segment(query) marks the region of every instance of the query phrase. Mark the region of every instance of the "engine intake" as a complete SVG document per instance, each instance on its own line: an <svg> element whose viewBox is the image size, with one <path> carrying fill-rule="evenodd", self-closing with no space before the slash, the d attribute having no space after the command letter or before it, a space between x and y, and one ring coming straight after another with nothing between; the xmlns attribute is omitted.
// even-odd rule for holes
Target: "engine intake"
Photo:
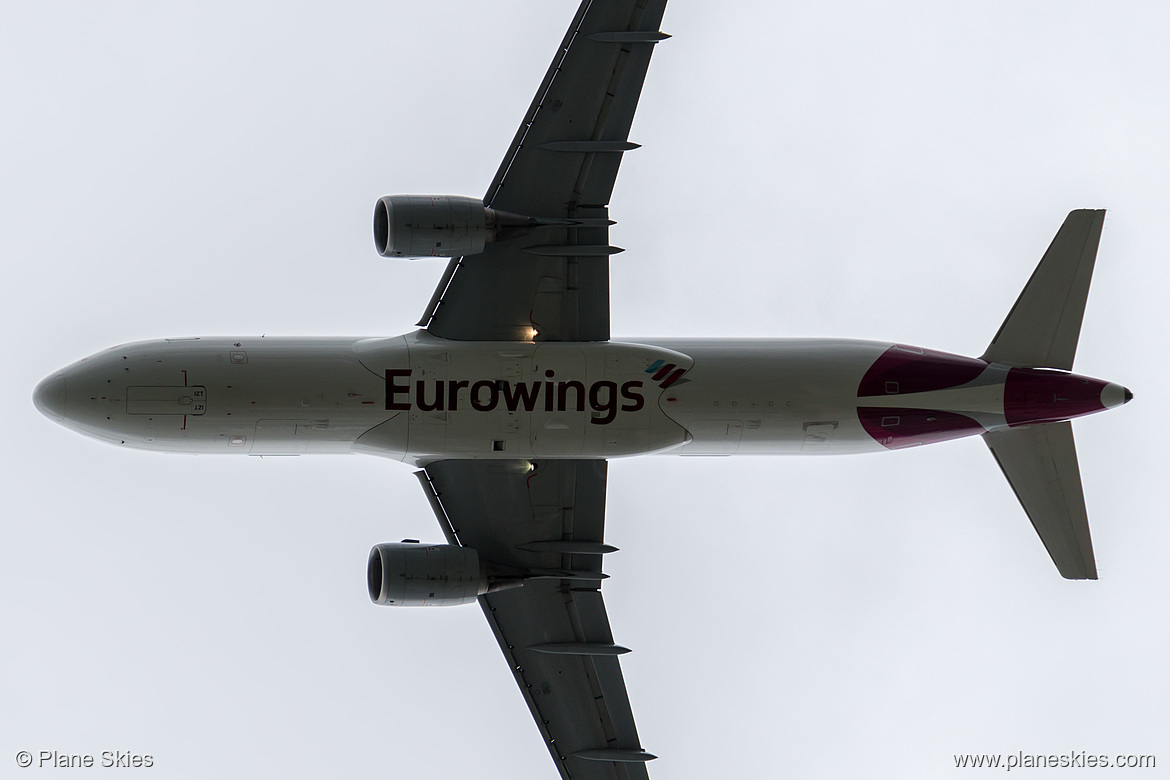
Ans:
<svg viewBox="0 0 1170 780"><path fill-rule="evenodd" d="M384 543L372 548L368 561L367 582L370 598L375 604L395 606L445 606L466 604L475 601L476 597L489 590L487 566L483 566L475 549L464 547L410 543Z"/></svg>

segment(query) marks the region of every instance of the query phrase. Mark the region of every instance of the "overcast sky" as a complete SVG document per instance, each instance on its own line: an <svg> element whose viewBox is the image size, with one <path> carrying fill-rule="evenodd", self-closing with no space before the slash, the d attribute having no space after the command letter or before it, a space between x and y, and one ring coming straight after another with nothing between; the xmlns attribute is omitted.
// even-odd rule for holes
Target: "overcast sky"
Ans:
<svg viewBox="0 0 1170 780"><path fill-rule="evenodd" d="M1163 3L784 3L736 1L669 5L648 78L613 202L613 330L616 336L825 336L885 339L980 355L1069 209L1109 208L1075 370L1132 387L1133 404L1074 424L1101 581L1062 581L979 438L902 452L840 458L632 459L611 463L608 495L606 600L634 711L653 777L937 778L954 771L954 753L1156 754L1160 776L1170 764L1170 525L1167 521L1170 146L1170 12ZM365 556L375 542L442 537L409 467L365 456L276 458L165 456L109 447L42 419L29 400L36 381L78 358L121 342L186 335L394 335L412 329L444 264L382 260L372 248L370 217L377 196L401 191L482 195L576 7L572 0L436 0L430 3L339 2L311 12L285 3L9 3L0 30L0 250L5 270L3 399L7 414L0 555L0 776L14 775L17 750L152 754L156 778L275 777L556 778L556 772L479 609L393 610L371 606L364 588Z"/></svg>

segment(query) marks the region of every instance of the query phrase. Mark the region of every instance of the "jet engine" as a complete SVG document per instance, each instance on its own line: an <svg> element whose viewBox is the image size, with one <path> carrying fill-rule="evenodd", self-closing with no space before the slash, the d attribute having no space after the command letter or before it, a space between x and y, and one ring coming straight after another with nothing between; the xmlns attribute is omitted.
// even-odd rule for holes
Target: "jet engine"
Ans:
<svg viewBox="0 0 1170 780"><path fill-rule="evenodd" d="M377 251L384 257L454 257L479 254L491 238L495 220L492 210L485 208L482 200L464 196L391 195L383 197L376 203L374 215L374 235Z"/></svg>
<svg viewBox="0 0 1170 780"><path fill-rule="evenodd" d="M486 207L481 199L463 196L441 195L389 195L381 198L374 208L374 237L377 250L383 257L456 257L479 254L487 243L514 238L540 227L588 227L612 224L608 219L535 218Z"/></svg>
<svg viewBox="0 0 1170 780"><path fill-rule="evenodd" d="M446 545L431 545L412 542L380 544L372 548L368 561L367 581L370 597L375 604L397 606L444 606L465 604L475 601L477 596L489 590L487 566L482 565L477 552L471 548Z"/></svg>

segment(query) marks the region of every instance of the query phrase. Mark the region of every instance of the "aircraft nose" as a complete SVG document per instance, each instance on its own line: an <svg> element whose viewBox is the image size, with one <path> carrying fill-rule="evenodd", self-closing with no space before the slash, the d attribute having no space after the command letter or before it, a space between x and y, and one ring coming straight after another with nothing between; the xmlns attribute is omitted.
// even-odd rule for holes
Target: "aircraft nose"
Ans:
<svg viewBox="0 0 1170 780"><path fill-rule="evenodd" d="M1101 392L1101 402L1104 407L1111 408L1122 405L1129 402L1133 397L1132 392L1127 388L1115 383L1107 383Z"/></svg>
<svg viewBox="0 0 1170 780"><path fill-rule="evenodd" d="M66 409L66 380L64 374L59 374L48 378L38 384L34 391L33 398L34 405L45 416L58 421L64 421Z"/></svg>

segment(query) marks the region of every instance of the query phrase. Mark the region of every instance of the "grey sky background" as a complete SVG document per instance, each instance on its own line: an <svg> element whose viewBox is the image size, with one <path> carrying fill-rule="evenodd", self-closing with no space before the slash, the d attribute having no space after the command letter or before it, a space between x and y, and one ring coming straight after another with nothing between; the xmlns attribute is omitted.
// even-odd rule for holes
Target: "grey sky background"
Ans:
<svg viewBox="0 0 1170 780"><path fill-rule="evenodd" d="M614 195L613 330L617 336L829 336L887 339L965 354L981 354L1069 209L1109 208L1075 369L1128 385L1137 397L1128 407L1073 423L1101 578L1096 584L1062 581L980 439L909 451L842 458L634 459L610 463L607 539L623 550L607 559L606 599L630 694L653 777L935 778L954 771L953 753L1156 754L1160 775L1170 763L1167 390L1170 62L1163 43L1170 13L1162 3L803 4L750 2L670 4L631 138L645 147L626 156ZM0 777L44 774L15 768L17 750L151 753L151 777L404 777L555 778L555 770L478 608L392 611L370 605L362 581L368 548L381 541L442 538L408 466L362 457L269 458L162 456L108 447L41 419L29 400L38 380L82 356L130 340L192 335L394 335L412 329L444 266L377 258L369 220L377 196L403 191L482 195L575 9L575 1L333 3L328 10L290 3L33 3L7 6L0 30L0 251L5 261L3 404L9 409L0 547Z"/></svg>

